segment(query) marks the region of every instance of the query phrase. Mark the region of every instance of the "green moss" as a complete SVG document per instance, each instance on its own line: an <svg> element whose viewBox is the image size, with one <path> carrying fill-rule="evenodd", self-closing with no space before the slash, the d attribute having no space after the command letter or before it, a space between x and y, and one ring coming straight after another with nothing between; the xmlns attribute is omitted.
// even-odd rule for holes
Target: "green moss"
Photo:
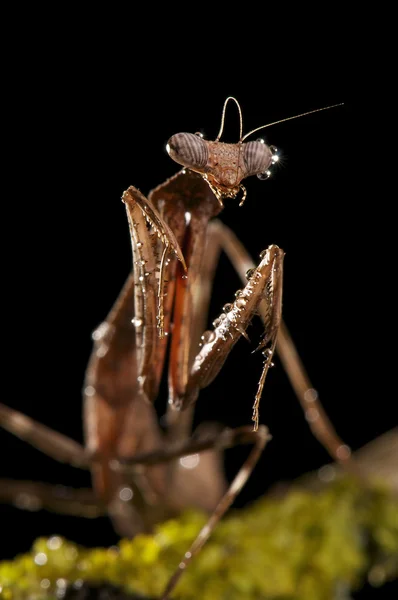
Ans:
<svg viewBox="0 0 398 600"><path fill-rule="evenodd" d="M283 500L264 498L245 510L233 512L218 527L210 540L181 579L173 597L188 600L198 599L198 589L202 600L331 600L339 587L355 588L368 575L371 582L377 585L398 574L398 500L382 488L365 489L348 479L337 482L318 494L293 489ZM0 598L7 600L46 600L56 597L57 589L77 580L112 583L154 597L159 595L176 566L206 519L204 515L194 512L186 512L179 518L159 525L153 535L139 535L133 541L121 540L118 546L110 549L85 549L58 537L37 540L30 554L0 564Z"/></svg>

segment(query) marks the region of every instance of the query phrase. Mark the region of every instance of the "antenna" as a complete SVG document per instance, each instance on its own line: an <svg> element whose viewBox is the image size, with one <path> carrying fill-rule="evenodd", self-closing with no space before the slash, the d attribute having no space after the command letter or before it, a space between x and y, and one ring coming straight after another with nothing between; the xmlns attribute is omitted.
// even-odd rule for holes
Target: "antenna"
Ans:
<svg viewBox="0 0 398 600"><path fill-rule="evenodd" d="M239 114L240 122L240 139L242 138L243 128L243 122L241 109L239 104L235 97L228 97L225 101L223 108L221 121L221 125L220 130L217 137L215 141L219 141L222 135L224 126L226 108L228 103L230 100L234 101L237 106Z"/></svg>
<svg viewBox="0 0 398 600"><path fill-rule="evenodd" d="M290 117L279 120L259 127L254 129L245 135L240 137L240 142L242 142L248 137L254 133L260 130L280 123L298 118L318 112L345 105L343 102L338 104L332 105L303 113ZM224 107L223 117L224 117L225 107ZM222 123L223 125L223 120Z"/></svg>

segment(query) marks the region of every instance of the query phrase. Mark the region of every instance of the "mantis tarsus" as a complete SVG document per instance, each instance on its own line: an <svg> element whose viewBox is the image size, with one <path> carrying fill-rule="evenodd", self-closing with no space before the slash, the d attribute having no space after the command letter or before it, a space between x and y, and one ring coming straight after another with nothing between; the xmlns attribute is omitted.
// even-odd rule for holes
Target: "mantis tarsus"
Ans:
<svg viewBox="0 0 398 600"><path fill-rule="evenodd" d="M183 133L172 136L167 146L170 156L184 168L173 177L153 190L147 198L136 188L130 187L123 195L129 221L133 253L133 271L108 317L93 334L94 350L88 367L84 391L86 447L1 404L0 424L55 459L92 471L94 493L76 490L72 500L55 498L50 487L28 482L2 482L1 498L13 502L22 496L39 499L42 505L63 512L84 515L108 513L120 535L132 536L188 506L196 506L211 512L209 520L179 564L162 597L166 600L189 562L205 543L215 526L246 482L269 438L267 427L259 425L258 405L273 354L277 350L314 433L337 461L348 462L350 450L338 437L323 411L281 317L283 251L273 245L261 253L259 264L255 265L231 230L214 218L223 209L225 201L240 196L241 206L247 196L241 181L252 174L268 179L271 165L279 159L276 149L260 141L244 143L245 139L262 127L243 135L242 117L239 105L234 98L227 98L223 110L220 132L214 142L205 141L200 135ZM244 426L234 430L205 430L191 437L192 412L200 390L210 384L219 372L232 348L257 312L264 323L264 335L258 346L265 358L253 409L254 427ZM245 285L226 305L210 330L205 331L207 312L216 265L221 251L226 253ZM238 444L254 444L251 453L227 489L220 458L222 450ZM168 353L169 403L166 434L161 433L153 406ZM230 99L237 104L240 117L240 138L237 144L221 143L226 106ZM183 457L195 456L195 468L185 469Z"/></svg>

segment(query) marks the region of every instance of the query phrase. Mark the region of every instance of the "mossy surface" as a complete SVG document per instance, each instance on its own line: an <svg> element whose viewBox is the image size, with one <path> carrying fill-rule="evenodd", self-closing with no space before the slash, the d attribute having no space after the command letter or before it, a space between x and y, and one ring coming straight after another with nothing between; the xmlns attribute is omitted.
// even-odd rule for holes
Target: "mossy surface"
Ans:
<svg viewBox="0 0 398 600"><path fill-rule="evenodd" d="M295 489L281 499L263 498L244 510L233 512L220 523L209 541L187 570L173 594L173 598L184 600L263 600L332 600L342 590L357 588L366 577L375 585L398 575L398 500L380 487L365 488L345 478L317 494ZM205 515L188 511L178 519L168 521L158 526L153 535L139 535L133 541L123 540L113 548L86 549L56 536L36 540L30 554L19 556L13 561L0 563L0 598L6 600L58 600L68 584L76 582L109 583L145 596L158 597L176 566L205 522Z"/></svg>

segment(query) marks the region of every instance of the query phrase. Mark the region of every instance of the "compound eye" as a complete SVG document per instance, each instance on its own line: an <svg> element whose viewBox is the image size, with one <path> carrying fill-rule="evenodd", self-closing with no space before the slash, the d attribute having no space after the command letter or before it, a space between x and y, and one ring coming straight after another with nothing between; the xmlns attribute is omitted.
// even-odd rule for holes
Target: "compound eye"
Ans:
<svg viewBox="0 0 398 600"><path fill-rule="evenodd" d="M166 145L166 149L172 159L182 165L194 169L203 169L206 165L208 161L208 148L206 143L202 138L197 135L188 133L179 133L171 137Z"/></svg>
<svg viewBox="0 0 398 600"><path fill-rule="evenodd" d="M256 141L252 142L246 142L244 150L244 160L246 168L246 176L262 173L265 173L272 162L273 155L268 145L261 141Z"/></svg>

